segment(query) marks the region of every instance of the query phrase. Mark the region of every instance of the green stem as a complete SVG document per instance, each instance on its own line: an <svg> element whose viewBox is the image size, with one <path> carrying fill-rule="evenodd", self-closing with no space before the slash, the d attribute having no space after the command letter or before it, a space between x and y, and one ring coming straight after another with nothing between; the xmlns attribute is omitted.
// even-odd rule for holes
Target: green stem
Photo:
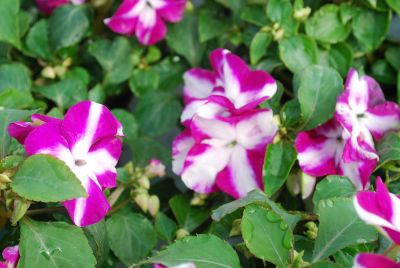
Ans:
<svg viewBox="0 0 400 268"><path fill-rule="evenodd" d="M108 199L109 205L110 203L110 207L113 207L116 202L121 195L125 189L125 186L120 184L111 194Z"/></svg>
<svg viewBox="0 0 400 268"><path fill-rule="evenodd" d="M64 207L52 207L50 208L35 209L29 210L26 213L27 216L29 216L43 214L60 213L64 213L66 211Z"/></svg>

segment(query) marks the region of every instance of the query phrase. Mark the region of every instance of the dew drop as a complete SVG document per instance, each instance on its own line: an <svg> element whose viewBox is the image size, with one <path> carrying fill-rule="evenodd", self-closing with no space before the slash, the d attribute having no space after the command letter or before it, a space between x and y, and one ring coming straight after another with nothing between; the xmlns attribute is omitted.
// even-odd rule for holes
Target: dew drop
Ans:
<svg viewBox="0 0 400 268"><path fill-rule="evenodd" d="M280 229L285 230L289 227L288 226L286 222L282 221L281 221L279 225Z"/></svg>
<svg viewBox="0 0 400 268"><path fill-rule="evenodd" d="M276 222L280 221L280 217L276 214L272 212L268 212L267 215L267 219L271 222Z"/></svg>
<svg viewBox="0 0 400 268"><path fill-rule="evenodd" d="M288 249L291 249L292 247L292 236L290 232L291 231L287 231L287 233L286 231L283 239L283 246Z"/></svg>
<svg viewBox="0 0 400 268"><path fill-rule="evenodd" d="M332 200L328 199L329 200L326 200L325 204L327 204L325 205L329 207L333 207L333 205L334 205Z"/></svg>

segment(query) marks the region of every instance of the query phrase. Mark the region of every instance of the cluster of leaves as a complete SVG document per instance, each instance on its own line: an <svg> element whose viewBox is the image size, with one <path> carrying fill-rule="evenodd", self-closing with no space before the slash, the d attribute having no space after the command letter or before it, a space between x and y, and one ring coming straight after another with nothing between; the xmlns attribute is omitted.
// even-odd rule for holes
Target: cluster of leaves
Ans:
<svg viewBox="0 0 400 268"><path fill-rule="evenodd" d="M292 141L298 131L311 129L323 123L333 115L337 95L343 90L343 80L350 67L355 67L374 77L382 84L387 99L400 99L400 2L396 0L323 1L318 0L219 0L189 1L184 18L180 23L169 25L166 40L155 46L146 47L139 45L135 39L118 36L106 29L102 21L119 5L120 1L92 1L80 6L66 5L58 8L48 18L39 13L32 0L2 0L0 6L0 185L0 236L1 246L20 244L21 256L19 267L114 267L120 263L127 266L157 263L172 266L185 262L194 262L197 267L255 267L266 263L280 267L350 267L357 252L374 251L383 253L389 242L357 217L351 200L355 190L347 177L330 176L319 182L311 198L303 200L296 190L299 186L294 182L299 170ZM135 167L144 167L152 157L158 158L170 168L172 139L180 130L182 74L185 70L197 66L208 67L208 53L218 47L225 47L250 62L253 68L268 71L280 82L276 96L263 104L281 118L281 141L268 146L264 172L265 193L256 190L243 199L233 201L222 194L213 194L200 206L191 205L191 193L181 194L186 191L178 179L170 174L161 180L153 180L150 191L161 199L161 210L153 220L132 202L128 188L122 194L109 216L98 224L85 228L77 228L56 208L57 202L86 195L72 172L60 161L48 156L38 155L26 159L22 147L8 137L6 128L9 123L26 119L33 113L39 112L60 118L76 102L87 99L106 104L123 124L125 134L122 164L131 161ZM376 173L385 175L392 192L398 191L400 136L390 132L378 146L380 164ZM129 182L127 170L120 167L118 180L122 184ZM12 177L11 188L7 188L5 177Z"/></svg>

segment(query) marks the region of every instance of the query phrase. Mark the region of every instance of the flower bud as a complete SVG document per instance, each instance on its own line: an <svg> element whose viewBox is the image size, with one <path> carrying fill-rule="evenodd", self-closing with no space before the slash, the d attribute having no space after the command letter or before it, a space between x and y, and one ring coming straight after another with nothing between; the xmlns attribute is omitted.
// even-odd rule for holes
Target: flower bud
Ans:
<svg viewBox="0 0 400 268"><path fill-rule="evenodd" d="M146 168L146 170L149 176L152 177L161 177L165 176L165 167L164 165L160 160L156 159L151 159L149 164Z"/></svg>
<svg viewBox="0 0 400 268"><path fill-rule="evenodd" d="M123 167L126 172L130 175L132 175L134 172L134 167L132 162L131 161L129 162Z"/></svg>
<svg viewBox="0 0 400 268"><path fill-rule="evenodd" d="M305 199L309 197L312 193L314 189L314 187L316 183L316 178L312 176L302 173L301 178L301 184L302 198Z"/></svg>
<svg viewBox="0 0 400 268"><path fill-rule="evenodd" d="M237 219L233 221L231 230L230 231L229 235L230 237L232 236L236 236L241 234L241 227L240 229L241 223L241 219Z"/></svg>
<svg viewBox="0 0 400 268"><path fill-rule="evenodd" d="M54 67L54 70L57 76L59 77L63 77L65 74L67 70L65 67L61 66L58 66Z"/></svg>
<svg viewBox="0 0 400 268"><path fill-rule="evenodd" d="M138 181L139 184L141 188L146 189L146 190L150 189L150 182L148 178L146 177L141 177Z"/></svg>
<svg viewBox="0 0 400 268"><path fill-rule="evenodd" d="M176 234L176 238L179 239L180 239L186 236L190 235L190 233L185 229L181 228L177 230Z"/></svg>
<svg viewBox="0 0 400 268"><path fill-rule="evenodd" d="M149 197L148 202L148 212L154 217L158 214L160 206L160 201L158 197L159 196L153 195Z"/></svg>
<svg viewBox="0 0 400 268"><path fill-rule="evenodd" d="M66 68L70 67L72 64L72 59L69 57L63 61L62 66Z"/></svg>
<svg viewBox="0 0 400 268"><path fill-rule="evenodd" d="M23 200L18 199L14 200L14 207L12 215L10 220L12 225L16 225L16 224L26 213L30 205L30 202Z"/></svg>
<svg viewBox="0 0 400 268"><path fill-rule="evenodd" d="M318 231L318 227L315 222L310 221L305 224L305 226L308 230L305 233L306 236L311 239L316 239Z"/></svg>
<svg viewBox="0 0 400 268"><path fill-rule="evenodd" d="M201 206L205 204L205 199L206 201L207 196L208 195L204 194L195 193L193 198L191 200L190 204L193 206Z"/></svg>
<svg viewBox="0 0 400 268"><path fill-rule="evenodd" d="M297 10L295 10L294 14L294 18L297 20L302 21L306 21L311 12L311 8L309 7L305 7Z"/></svg>
<svg viewBox="0 0 400 268"><path fill-rule="evenodd" d="M139 193L134 199L134 200L138 206L143 210L141 211L147 212L148 208L149 196L147 193Z"/></svg>
<svg viewBox="0 0 400 268"><path fill-rule="evenodd" d="M41 73L42 77L50 79L54 79L56 77L56 73L53 67L49 66L48 66L44 68Z"/></svg>
<svg viewBox="0 0 400 268"><path fill-rule="evenodd" d="M11 182L11 179L5 174L0 174L0 184L6 184Z"/></svg>

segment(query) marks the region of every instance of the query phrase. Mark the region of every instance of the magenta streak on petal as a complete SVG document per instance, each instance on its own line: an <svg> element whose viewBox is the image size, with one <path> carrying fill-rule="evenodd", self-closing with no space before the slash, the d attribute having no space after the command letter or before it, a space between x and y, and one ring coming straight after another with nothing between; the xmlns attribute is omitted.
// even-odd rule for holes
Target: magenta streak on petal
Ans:
<svg viewBox="0 0 400 268"><path fill-rule="evenodd" d="M173 142L172 147L172 169L175 174L180 175L181 175L185 159L186 159L187 154L194 144L194 139L193 139L189 130L185 130L177 136Z"/></svg>
<svg viewBox="0 0 400 268"><path fill-rule="evenodd" d="M183 77L185 85L183 91L185 104L187 104L194 99L203 99L209 97L212 92L215 85L215 79L214 74L210 71L204 69L198 68L193 68L186 72Z"/></svg>
<svg viewBox="0 0 400 268"><path fill-rule="evenodd" d="M382 181L380 177L378 177L376 183L376 199L380 210L384 216L384 218L389 219L387 220L392 221L393 215L393 209L391 199L389 193L389 192L386 187Z"/></svg>
<svg viewBox="0 0 400 268"><path fill-rule="evenodd" d="M365 118L362 119L362 121L369 130L376 140L380 140L386 132L394 130L400 130L400 107L396 103L392 102L385 102L375 106L369 109L366 113Z"/></svg>
<svg viewBox="0 0 400 268"><path fill-rule="evenodd" d="M89 178L83 178L79 175L81 182L88 194L88 198L79 198L71 200L65 201L64 204L71 218L75 225L82 227L90 225L95 223L99 221L104 218L108 211L110 207L106 198L104 194L101 189L97 186L93 180Z"/></svg>
<svg viewBox="0 0 400 268"><path fill-rule="evenodd" d="M399 268L400 264L399 264L388 258L382 255L373 254L367 253L360 253L355 257L354 262L353 268Z"/></svg>
<svg viewBox="0 0 400 268"><path fill-rule="evenodd" d="M35 129L30 122L15 122L8 125L8 134L12 137L16 139L19 143L23 144L26 138L31 131Z"/></svg>
<svg viewBox="0 0 400 268"><path fill-rule="evenodd" d="M19 247L17 244L16 246L8 247L7 247L3 250L2 255L5 261L5 266L6 268L17 267L18 261L20 257L19 252Z"/></svg>
<svg viewBox="0 0 400 268"><path fill-rule="evenodd" d="M175 23L179 21L183 18L183 14L185 9L186 4L186 0L165 0L165 5L157 9L157 14L158 14L165 20L169 22Z"/></svg>
<svg viewBox="0 0 400 268"><path fill-rule="evenodd" d="M148 8L147 11L141 13L138 19L136 29L136 36L140 42L145 45L153 45L161 40L165 37L167 30L165 24L152 8Z"/></svg>

